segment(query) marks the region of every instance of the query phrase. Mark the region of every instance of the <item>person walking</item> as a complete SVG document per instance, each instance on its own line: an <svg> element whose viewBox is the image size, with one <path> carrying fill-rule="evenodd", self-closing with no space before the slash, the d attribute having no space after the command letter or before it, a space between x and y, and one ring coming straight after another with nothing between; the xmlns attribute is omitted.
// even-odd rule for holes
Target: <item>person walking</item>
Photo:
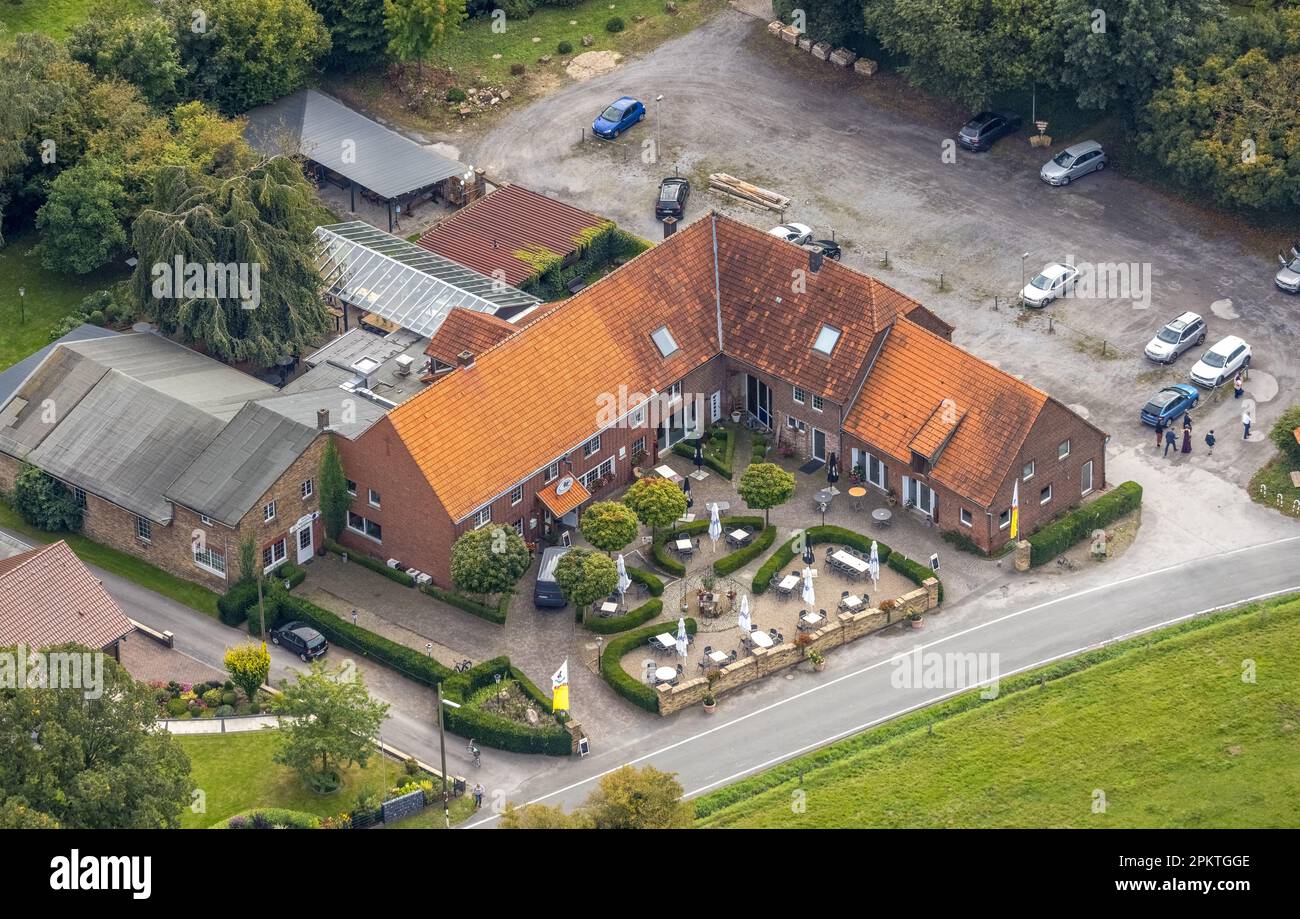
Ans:
<svg viewBox="0 0 1300 919"><path fill-rule="evenodd" d="M1177 449L1176 437L1171 424L1165 428L1164 455L1166 458L1171 448Z"/></svg>
<svg viewBox="0 0 1300 919"><path fill-rule="evenodd" d="M1191 431L1189 427L1185 427L1183 431L1183 437L1181 451L1182 453L1187 454L1191 452Z"/></svg>
<svg viewBox="0 0 1300 919"><path fill-rule="evenodd" d="M1208 448L1208 455L1212 457L1213 450L1216 440L1213 430L1210 430L1205 437L1205 441Z"/></svg>
<svg viewBox="0 0 1300 919"><path fill-rule="evenodd" d="M1243 375L1239 372L1235 377L1233 387L1234 385L1234 399L1238 399L1242 396L1244 389L1244 382Z"/></svg>
<svg viewBox="0 0 1300 919"><path fill-rule="evenodd" d="M1163 426L1159 421L1155 424L1156 442L1157 451L1160 449L1163 442Z"/></svg>
<svg viewBox="0 0 1300 919"><path fill-rule="evenodd" d="M1190 431L1194 425L1189 411L1185 411L1182 421L1182 426L1185 431Z"/></svg>
<svg viewBox="0 0 1300 919"><path fill-rule="evenodd" d="M476 810L481 809L485 792L484 788L481 783L476 783L472 790L472 795L475 807Z"/></svg>
<svg viewBox="0 0 1300 919"><path fill-rule="evenodd" d="M1245 409L1242 414L1241 419L1243 426L1243 439L1249 439L1251 425L1253 420L1248 409Z"/></svg>

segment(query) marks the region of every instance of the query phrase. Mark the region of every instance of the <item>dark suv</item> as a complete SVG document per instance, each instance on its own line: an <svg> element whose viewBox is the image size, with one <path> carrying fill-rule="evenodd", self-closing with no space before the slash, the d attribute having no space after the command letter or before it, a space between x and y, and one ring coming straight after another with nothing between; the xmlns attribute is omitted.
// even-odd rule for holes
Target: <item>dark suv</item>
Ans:
<svg viewBox="0 0 1300 919"><path fill-rule="evenodd" d="M679 219L684 215L687 201L690 193L690 185L686 179L678 177L664 178L661 183L656 201L655 212L657 218L672 216Z"/></svg>
<svg viewBox="0 0 1300 919"><path fill-rule="evenodd" d="M1000 112L983 112L975 116L962 127L957 136L957 143L967 150L978 152L987 151L996 140L1019 130L1021 126L1021 117L1012 114Z"/></svg>
<svg viewBox="0 0 1300 919"><path fill-rule="evenodd" d="M272 644L282 646L298 656L304 663L323 656L329 647L327 640L317 631L302 622L294 621L269 631Z"/></svg>

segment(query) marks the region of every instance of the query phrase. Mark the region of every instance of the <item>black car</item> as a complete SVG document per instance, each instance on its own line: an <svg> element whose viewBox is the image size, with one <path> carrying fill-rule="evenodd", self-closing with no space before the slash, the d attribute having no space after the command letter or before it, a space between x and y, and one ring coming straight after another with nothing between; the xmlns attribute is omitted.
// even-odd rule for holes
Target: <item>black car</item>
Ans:
<svg viewBox="0 0 1300 919"><path fill-rule="evenodd" d="M958 144L969 150L979 152L988 150L996 140L1020 129L1022 121L1019 116L1002 112L984 112L975 116L962 127L956 138Z"/></svg>
<svg viewBox="0 0 1300 919"><path fill-rule="evenodd" d="M294 621L270 630L272 644L282 646L299 656L302 661L307 662L323 655L329 648L327 640L317 631L302 622Z"/></svg>
<svg viewBox="0 0 1300 919"><path fill-rule="evenodd" d="M686 179L678 177L662 179L656 202L655 211L656 217L661 218L669 216L680 218L684 215L686 205L690 192L690 184Z"/></svg>
<svg viewBox="0 0 1300 919"><path fill-rule="evenodd" d="M820 239L822 240L811 240L802 247L811 252L818 252L824 257L832 260L839 261L842 255L841 246L832 240Z"/></svg>

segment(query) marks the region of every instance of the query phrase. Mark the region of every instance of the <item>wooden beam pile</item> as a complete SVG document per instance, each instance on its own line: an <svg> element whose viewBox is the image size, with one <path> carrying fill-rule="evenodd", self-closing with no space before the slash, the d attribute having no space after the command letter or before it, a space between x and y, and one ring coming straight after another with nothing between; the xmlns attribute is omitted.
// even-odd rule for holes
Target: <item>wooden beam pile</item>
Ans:
<svg viewBox="0 0 1300 919"><path fill-rule="evenodd" d="M765 189L723 173L714 173L709 175L709 187L742 201L760 206L773 211L782 212L789 206L790 198Z"/></svg>

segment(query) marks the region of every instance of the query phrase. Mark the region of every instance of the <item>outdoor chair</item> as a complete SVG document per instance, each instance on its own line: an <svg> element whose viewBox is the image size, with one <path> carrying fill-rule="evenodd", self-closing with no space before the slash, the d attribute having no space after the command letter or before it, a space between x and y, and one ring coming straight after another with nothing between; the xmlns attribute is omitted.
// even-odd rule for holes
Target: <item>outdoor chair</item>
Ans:
<svg viewBox="0 0 1300 919"><path fill-rule="evenodd" d="M824 620L828 618L828 614L826 608L820 608L819 613Z"/></svg>

